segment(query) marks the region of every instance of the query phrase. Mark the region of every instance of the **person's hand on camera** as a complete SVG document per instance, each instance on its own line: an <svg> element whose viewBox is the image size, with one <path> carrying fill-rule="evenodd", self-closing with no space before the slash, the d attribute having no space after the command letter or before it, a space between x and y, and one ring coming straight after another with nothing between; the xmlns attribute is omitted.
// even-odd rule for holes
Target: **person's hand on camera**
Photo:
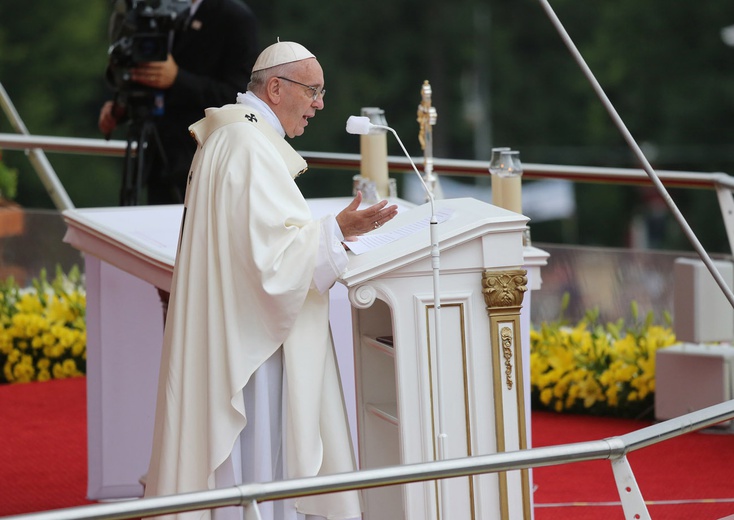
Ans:
<svg viewBox="0 0 734 520"><path fill-rule="evenodd" d="M358 192L356 196L350 204L335 217L339 226L346 241L355 241L357 236L361 235L378 228L393 218L397 215L397 205L387 206L388 200L383 200L363 210L357 209L362 201L362 193Z"/></svg>
<svg viewBox="0 0 734 520"><path fill-rule="evenodd" d="M167 89L171 87L175 81L178 74L178 66L170 53L169 53L166 61L146 62L140 64L132 69L131 74L132 80L143 85L159 89Z"/></svg>

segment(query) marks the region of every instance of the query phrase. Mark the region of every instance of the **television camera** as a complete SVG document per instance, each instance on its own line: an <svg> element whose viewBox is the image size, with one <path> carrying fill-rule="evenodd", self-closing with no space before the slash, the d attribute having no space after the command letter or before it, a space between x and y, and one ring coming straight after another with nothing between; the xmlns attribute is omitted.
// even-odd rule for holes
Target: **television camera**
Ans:
<svg viewBox="0 0 734 520"><path fill-rule="evenodd" d="M109 59L106 77L109 84L115 89L118 104L122 105L152 102L154 98L154 90L131 81L131 69L140 63L166 60L174 31L182 27L190 6L190 0L113 0L113 10L109 24L109 35L111 43L108 52Z"/></svg>
<svg viewBox="0 0 734 520"><path fill-rule="evenodd" d="M129 124L122 186L120 196L120 205L136 205L142 186L142 180L146 154L152 143L160 154L162 167L167 168L167 161L152 117L162 115L164 108L163 92L132 81L132 68L144 62L166 61L175 31L183 28L191 5L191 0L112 0L112 12L109 23L110 46L108 52L109 59L106 74L106 80L114 90L115 104L124 115L123 119Z"/></svg>

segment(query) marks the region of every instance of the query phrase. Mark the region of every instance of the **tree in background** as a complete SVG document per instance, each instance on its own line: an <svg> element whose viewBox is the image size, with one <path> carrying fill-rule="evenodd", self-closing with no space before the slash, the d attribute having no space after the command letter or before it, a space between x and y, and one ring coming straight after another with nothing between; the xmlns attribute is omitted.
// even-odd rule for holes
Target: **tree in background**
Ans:
<svg viewBox="0 0 734 520"><path fill-rule="evenodd" d="M0 79L30 133L37 135L72 137L101 137L96 129L98 110L107 94L103 76L107 58L107 23L109 8L106 2L71 0L60 3L50 3L37 0L0 2ZM49 160L76 206L113 205L116 200L108 196L119 182L118 168L111 159L68 154L49 154ZM21 171L17 200L26 207L53 207L52 201L22 152L5 151L5 160ZM5 114L0 114L0 132L14 132Z"/></svg>
<svg viewBox="0 0 734 520"><path fill-rule="evenodd" d="M637 167L635 160L536 0L484 0L365 2L323 1L317 6L294 0L249 0L261 23L260 38L263 47L279 38L302 42L320 58L327 80L326 108L312 123L314 129L296 143L300 150L357 153L360 140L344 132L345 119L367 105L384 108L388 123L397 130L412 155L421 156L415 117L423 80L430 80L439 117L434 132L434 153L438 158L485 159L492 146L510 146L521 151L524 162L600 166ZM608 3L555 0L551 3L635 138L643 145L654 168L734 173L734 152L730 152L734 129L729 121L734 113L734 50L723 44L719 29L734 22L734 3L708 3L705 9L693 2L620 0ZM100 137L95 124L100 104L109 95L103 79L106 66L108 2L72 0L61 3L11 0L0 3L0 78L32 133L42 135ZM533 239L539 241L626 246L631 218L647 209L643 190L632 187L577 184L577 215L571 236L558 230L569 223L554 222L533 226ZM50 159L77 206L116 205L122 161L56 154ZM727 249L715 196L708 190L670 191L706 247L718 253ZM22 171L18 199L25 206L50 207L50 201L22 155L5 160ZM350 175L310 171L301 187L309 195L346 195L351 186ZM688 249L688 244L673 223L659 247ZM389 154L401 155L398 145L389 139ZM0 131L11 131L4 117L0 119ZM324 184L334 185L332 193L324 192Z"/></svg>

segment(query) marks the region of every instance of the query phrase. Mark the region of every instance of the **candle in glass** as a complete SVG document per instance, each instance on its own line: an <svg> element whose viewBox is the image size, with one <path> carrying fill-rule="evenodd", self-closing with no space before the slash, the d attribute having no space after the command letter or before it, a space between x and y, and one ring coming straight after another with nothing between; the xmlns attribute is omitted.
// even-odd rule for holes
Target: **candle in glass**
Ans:
<svg viewBox="0 0 734 520"><path fill-rule="evenodd" d="M373 129L369 135L360 135L360 148L361 158L360 173L363 178L374 182L377 194L380 198L384 198L388 196L389 186L389 182L387 162L387 141L386 130L382 129ZM363 107L360 114L369 118L371 123L386 126L387 124L384 114L384 110L374 107ZM378 200L367 202L376 202Z"/></svg>
<svg viewBox="0 0 734 520"><path fill-rule="evenodd" d="M504 151L510 151L510 147L495 147L497 148L492 148L489 166L489 171L491 175L491 186L492 204L496 206L503 207L502 204L501 181L497 180L504 166L501 160L501 153Z"/></svg>
<svg viewBox="0 0 734 520"><path fill-rule="evenodd" d="M518 151L503 151L500 155L500 161L504 166L498 174L498 179L501 183L502 205L504 208L517 213L522 213L521 183L521 179L523 171Z"/></svg>

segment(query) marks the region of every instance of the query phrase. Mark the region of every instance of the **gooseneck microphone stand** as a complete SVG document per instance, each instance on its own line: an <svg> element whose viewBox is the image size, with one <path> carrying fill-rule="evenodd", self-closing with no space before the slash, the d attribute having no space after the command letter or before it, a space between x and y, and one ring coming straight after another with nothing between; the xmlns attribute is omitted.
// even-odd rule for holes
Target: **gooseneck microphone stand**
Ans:
<svg viewBox="0 0 734 520"><path fill-rule="evenodd" d="M434 329L437 371L438 413L439 430L437 437L439 460L446 460L446 446L447 438L444 415L443 390L441 371L442 364L441 357L441 328L440 309L441 311L439 280L440 268L440 254L437 228L438 224L434 203L434 197L412 159L404 146L397 133L393 128L383 125L372 124L367 116L350 116L347 122L347 133L365 135L369 133L372 128L390 131L395 137L402 150L408 159L414 171L418 177L426 192L431 211L430 224L431 260L433 278L434 314ZM442 479L439 483L441 498L440 503L442 519L450 519L449 497L446 484Z"/></svg>

